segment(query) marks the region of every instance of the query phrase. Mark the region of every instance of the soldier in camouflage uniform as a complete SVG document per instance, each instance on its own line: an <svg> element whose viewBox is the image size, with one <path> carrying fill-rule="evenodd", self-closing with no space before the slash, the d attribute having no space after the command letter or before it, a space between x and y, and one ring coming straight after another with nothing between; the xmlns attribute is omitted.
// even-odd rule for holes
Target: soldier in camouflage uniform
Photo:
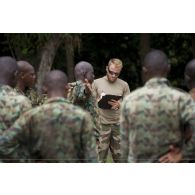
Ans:
<svg viewBox="0 0 195 195"><path fill-rule="evenodd" d="M121 113L121 134L122 138L121 142L122 158L123 162L158 162L159 157L163 155L169 151L171 145L181 148L183 148L185 139L182 126L189 126L194 132L195 128L195 105L190 95L182 91L172 88L166 78L170 67L166 56L162 51L154 50L147 54L144 60L142 70L142 74L145 85L141 88L134 91L124 100Z"/></svg>
<svg viewBox="0 0 195 195"><path fill-rule="evenodd" d="M9 142L25 146L30 155L32 162L38 160L38 162L96 162L95 141L92 130L91 117L82 109L69 103L64 97L64 91L67 90L67 77L63 72L55 70L47 74L44 81L44 89L47 93L49 98L46 103L27 112L18 119L12 127L3 133L0 137L0 153L6 153L11 146Z"/></svg>
<svg viewBox="0 0 195 195"><path fill-rule="evenodd" d="M106 68L107 73L104 77L94 80L93 85L93 89L95 93L95 97L96 97L98 102L102 95L106 95L105 94L117 95L122 97L119 101L113 100L112 100L107 103L111 105L111 109L106 109L98 108L98 112L99 112L102 129L100 133L100 143L98 149L99 162L106 162L109 149L112 155L113 161L115 162L119 162L120 160L120 136L119 121L120 109L120 105L124 97L130 93L130 90L128 85L127 82L123 81L124 80L118 78L123 67L122 62L120 59L112 58L109 62L107 67Z"/></svg>
<svg viewBox="0 0 195 195"><path fill-rule="evenodd" d="M185 74L184 72L185 81L187 86L190 91L189 92L194 101L195 99L195 59L194 59L189 62L188 63L185 68ZM159 159L161 163L162 162L178 162L182 160L182 151L178 149L180 148L175 148L175 147L171 145L171 151L167 154L163 156ZM186 144L188 145L189 140L194 146L195 147L195 141L191 139L192 137L192 130L186 127L185 129L186 133ZM195 162L195 155L193 154L192 156L188 156L187 158L192 159L188 162ZM194 149L195 152L195 148Z"/></svg>
<svg viewBox="0 0 195 195"><path fill-rule="evenodd" d="M70 83L69 84L69 89L68 98L70 102L81 107L85 110L89 112L92 118L93 122L93 126L94 134L96 138L97 144L98 146L99 141L99 137L100 127L101 129L99 117L97 110L96 101L91 86L94 79L94 71L93 67L90 63L83 61L80 62L75 65L75 74L76 82Z"/></svg>
<svg viewBox="0 0 195 195"><path fill-rule="evenodd" d="M21 114L30 109L31 109L31 104L29 100L24 96L20 95L17 93L15 91L12 87L15 87L16 83L16 74L18 69L16 61L13 58L9 57L0 57L0 109L0 132L4 131L10 127ZM22 154L22 150L18 151L20 152L18 154L17 152L13 154L14 158L22 158ZM5 155L6 156L0 156L1 159L5 159L9 158ZM13 152L9 149L9 153Z"/></svg>
<svg viewBox="0 0 195 195"><path fill-rule="evenodd" d="M20 94L27 96L31 101L33 107L43 104L45 97L44 95L38 95L37 91L35 89L35 81L36 77L34 68L31 64L26 61L18 61L17 63L19 68L18 71L18 78L16 87L16 91Z"/></svg>

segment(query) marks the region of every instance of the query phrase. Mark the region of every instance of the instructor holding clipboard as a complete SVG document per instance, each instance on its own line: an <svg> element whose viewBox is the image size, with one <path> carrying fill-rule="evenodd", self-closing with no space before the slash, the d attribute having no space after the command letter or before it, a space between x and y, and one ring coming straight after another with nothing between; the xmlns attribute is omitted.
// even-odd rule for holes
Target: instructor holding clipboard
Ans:
<svg viewBox="0 0 195 195"><path fill-rule="evenodd" d="M119 123L120 109L120 105L125 96L126 96L130 93L130 89L129 88L128 83L118 78L123 67L122 62L120 59L114 58L109 60L108 66L106 66L106 74L104 77L94 80L93 86L93 90L96 96L98 102L107 95L121 96L122 97L118 99L120 100L111 99L108 101L109 107L104 108L98 104L99 106L99 111L102 128L101 132L100 133L100 143L98 149L99 162L106 162L109 148L110 149L112 156L114 162L119 162L120 160L120 134Z"/></svg>

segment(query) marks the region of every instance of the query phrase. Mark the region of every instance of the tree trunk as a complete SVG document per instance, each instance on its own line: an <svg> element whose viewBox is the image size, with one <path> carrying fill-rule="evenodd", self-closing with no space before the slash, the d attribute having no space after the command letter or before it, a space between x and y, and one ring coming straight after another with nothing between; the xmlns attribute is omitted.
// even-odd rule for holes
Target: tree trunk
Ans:
<svg viewBox="0 0 195 195"><path fill-rule="evenodd" d="M195 34L193 32L192 37L192 48L193 56L195 59Z"/></svg>
<svg viewBox="0 0 195 195"><path fill-rule="evenodd" d="M140 57L142 63L144 58L144 57L149 50L150 48L150 34L148 33L144 33L140 34Z"/></svg>
<svg viewBox="0 0 195 195"><path fill-rule="evenodd" d="M69 82L75 81L74 80L74 40L73 35L68 34L65 39L65 44L66 56L66 60L67 74Z"/></svg>
<svg viewBox="0 0 195 195"><path fill-rule="evenodd" d="M61 35L59 34L51 34L51 36L49 40L47 41L42 49L41 59L37 75L37 89L40 94L41 92L41 87L45 74L51 69L56 53L58 48L60 44L61 39Z"/></svg>

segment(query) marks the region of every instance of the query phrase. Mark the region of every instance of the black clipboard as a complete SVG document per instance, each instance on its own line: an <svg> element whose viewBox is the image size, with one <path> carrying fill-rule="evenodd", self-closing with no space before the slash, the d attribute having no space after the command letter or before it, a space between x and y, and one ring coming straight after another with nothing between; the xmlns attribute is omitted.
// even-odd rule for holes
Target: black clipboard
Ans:
<svg viewBox="0 0 195 195"><path fill-rule="evenodd" d="M112 106L109 104L108 105L108 101L112 100L113 99L118 101L119 100L123 97L121 96L114 95L108 94L107 94L103 96L102 97L98 103L98 107L102 109L111 109Z"/></svg>

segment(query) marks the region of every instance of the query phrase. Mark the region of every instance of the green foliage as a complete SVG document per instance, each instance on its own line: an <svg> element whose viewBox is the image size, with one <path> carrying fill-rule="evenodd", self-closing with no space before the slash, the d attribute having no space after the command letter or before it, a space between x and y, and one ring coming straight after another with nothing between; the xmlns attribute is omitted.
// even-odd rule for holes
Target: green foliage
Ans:
<svg viewBox="0 0 195 195"><path fill-rule="evenodd" d="M171 71L169 75L169 78L173 85L177 87L180 87L185 89L184 76L184 70L185 66L189 60L190 61L193 57L192 42L192 35L190 34L182 34L176 33L178 34L152 34L151 37L152 37L151 46L153 48L161 49L162 50L167 54L170 61L171 67Z"/></svg>
<svg viewBox="0 0 195 195"><path fill-rule="evenodd" d="M60 35L62 39L71 38L75 49L75 64L79 61L83 60L88 61L93 64L96 78L105 75L105 68L110 58L118 57L123 61L124 66L121 77L129 83L131 89L134 89L142 85L140 74L141 70L140 49L140 34L134 34L120 33L122 34L112 33L108 34L104 33L98 34L86 33L82 34L76 33L65 33ZM185 88L183 77L183 74L186 63L193 58L192 39L192 34L178 34L180 33L172 34L150 34L150 48L159 49L163 50L168 55L172 69L169 78L174 86ZM11 55L17 59L24 59L30 61L37 69L40 62L40 56L41 50L45 43L51 38L53 34L45 33L26 33L22 34L1 34L0 37L1 54ZM57 68L66 71L68 64L66 64L66 53L64 40L62 41L55 58L53 68Z"/></svg>

